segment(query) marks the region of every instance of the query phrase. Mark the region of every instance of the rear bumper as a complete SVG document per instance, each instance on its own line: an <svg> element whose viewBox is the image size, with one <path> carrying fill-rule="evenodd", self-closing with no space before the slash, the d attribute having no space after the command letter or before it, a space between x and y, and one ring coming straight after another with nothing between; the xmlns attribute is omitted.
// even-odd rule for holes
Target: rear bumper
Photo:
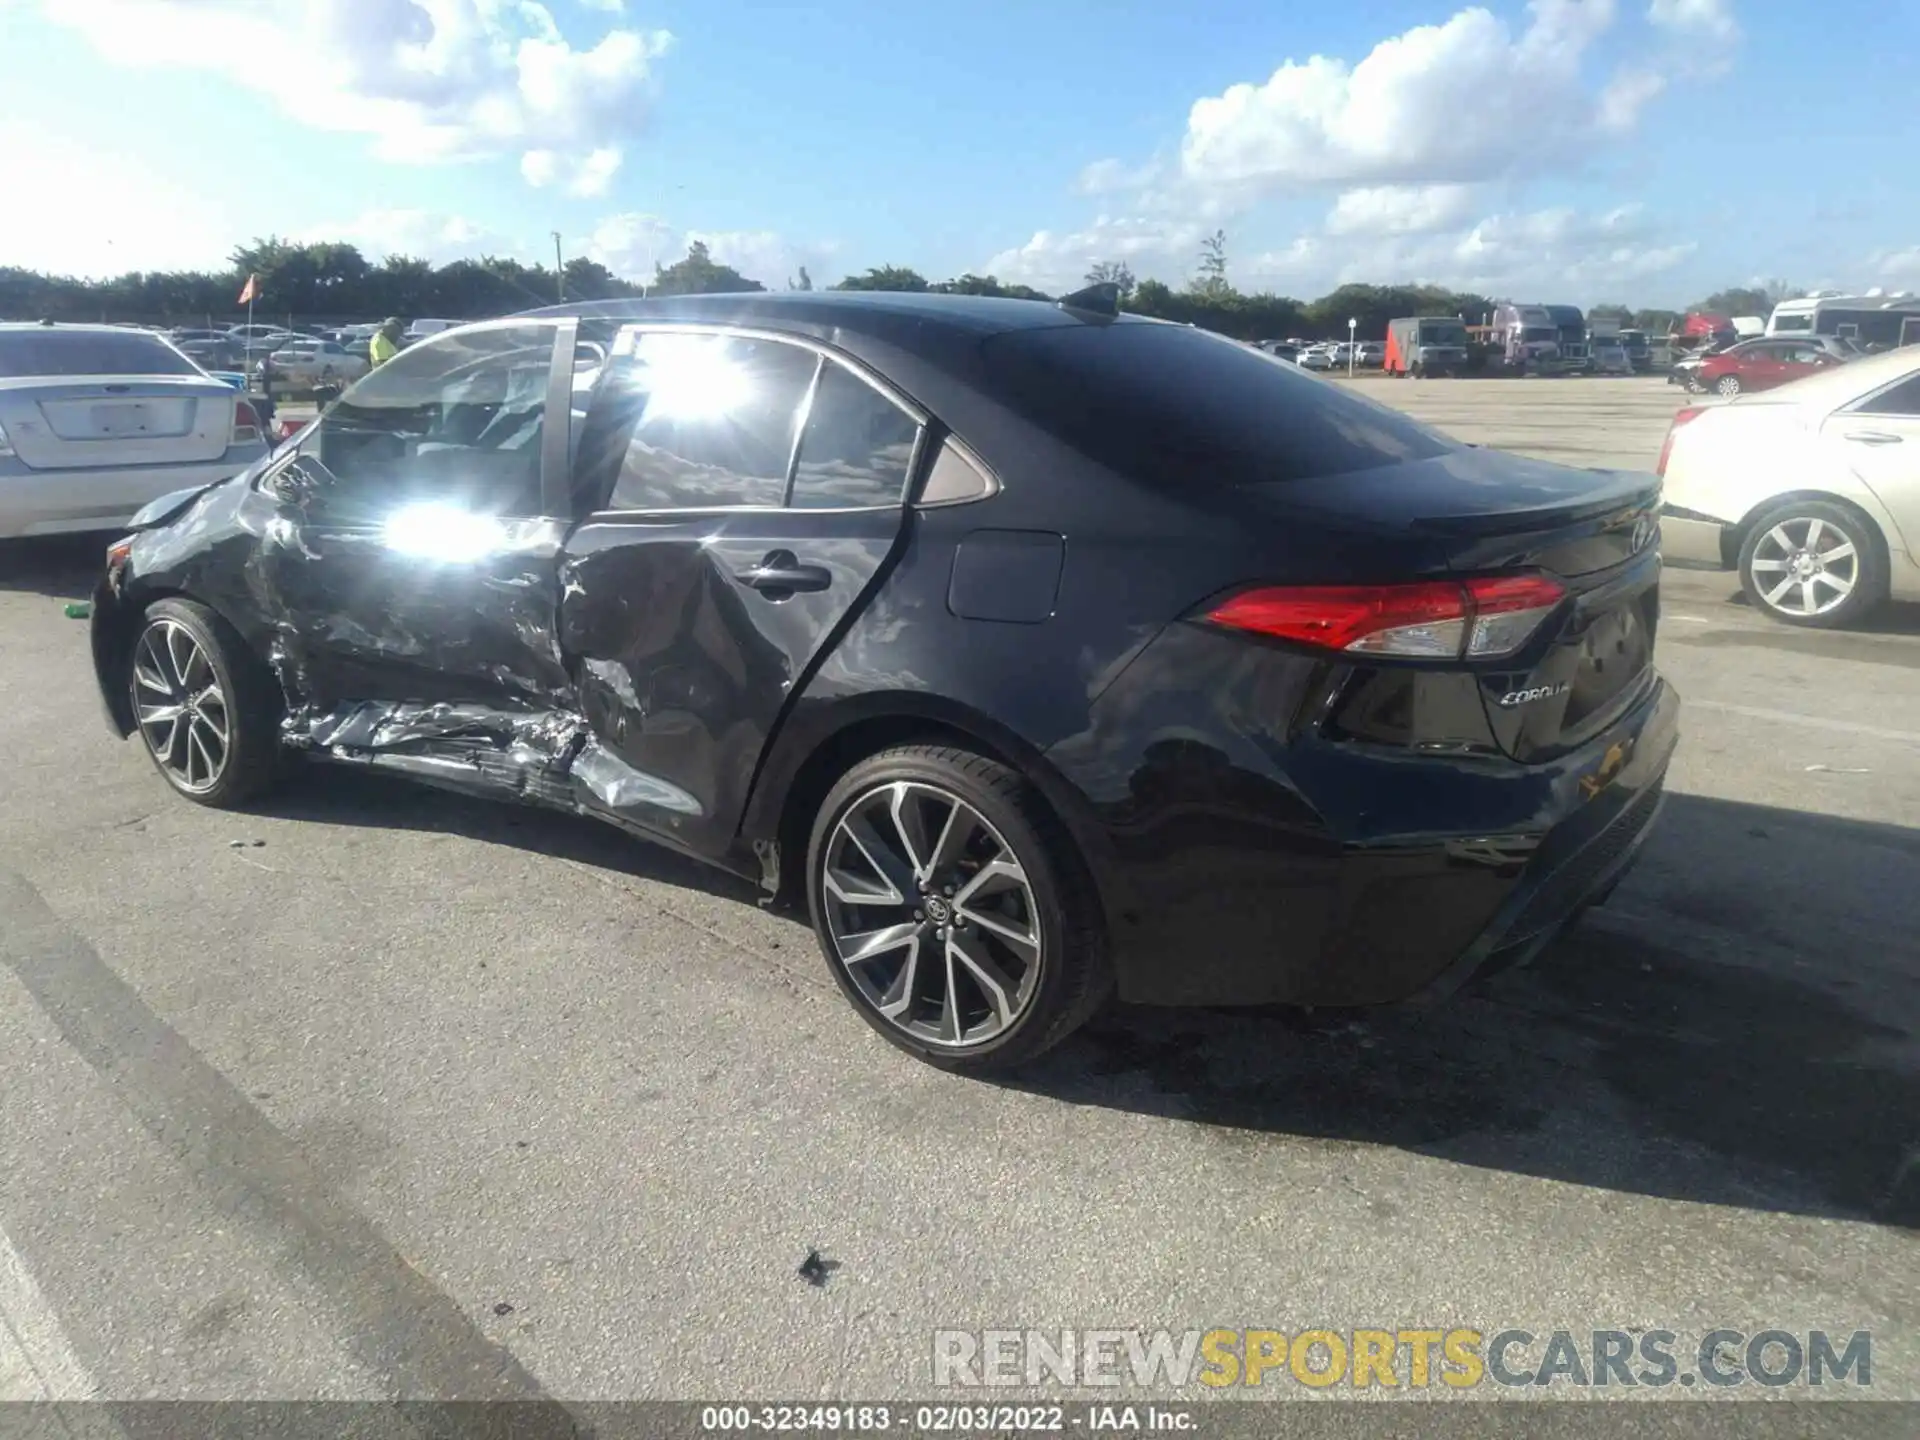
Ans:
<svg viewBox="0 0 1920 1440"><path fill-rule="evenodd" d="M1453 992L1477 973L1531 956L1585 906L1607 892L1632 864L1659 808L1661 786L1678 737L1679 696L1658 677L1640 703L1587 745L1544 764L1383 756L1367 747L1319 747L1298 757L1294 776L1268 779L1217 764L1196 747L1192 782L1214 792L1165 797L1152 826L1105 833L1114 867L1101 873L1121 997L1135 1003L1177 1006L1283 1004L1354 1007L1430 999ZM1376 825L1364 841L1334 837Z"/></svg>
<svg viewBox="0 0 1920 1440"><path fill-rule="evenodd" d="M135 513L151 501L173 491L208 486L245 470L266 453L265 444L232 447L218 461L181 465L155 465L106 470L62 469L33 471L15 461L0 462L0 539L122 529Z"/></svg>
<svg viewBox="0 0 1920 1440"><path fill-rule="evenodd" d="M1661 550L1663 559L1684 564L1720 569L1727 568L1724 540L1731 527L1727 523L1693 512L1679 511L1667 506L1661 516Z"/></svg>

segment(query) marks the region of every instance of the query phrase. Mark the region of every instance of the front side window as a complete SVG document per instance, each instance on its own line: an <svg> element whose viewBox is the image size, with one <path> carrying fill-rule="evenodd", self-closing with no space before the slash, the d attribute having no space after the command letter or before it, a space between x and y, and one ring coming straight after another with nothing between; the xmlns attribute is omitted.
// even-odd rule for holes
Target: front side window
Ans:
<svg viewBox="0 0 1920 1440"><path fill-rule="evenodd" d="M589 466L611 449L619 455L608 507L618 510L706 509L782 505L800 410L813 378L817 357L805 348L779 342L717 335L661 331L640 334L626 353L616 353L595 394L580 463Z"/></svg>
<svg viewBox="0 0 1920 1440"><path fill-rule="evenodd" d="M1778 332L1784 333L1809 331L1813 329L1813 316L1805 314L1792 314L1776 317L1773 328Z"/></svg>
<svg viewBox="0 0 1920 1440"><path fill-rule="evenodd" d="M839 364L827 362L822 369L801 439L789 504L797 508L867 508L901 504L919 430L918 423L887 398Z"/></svg>
<svg viewBox="0 0 1920 1440"><path fill-rule="evenodd" d="M328 489L343 503L379 507L401 498L444 500L490 514L528 516L541 514L541 443L556 330L550 324L517 324L470 330L413 346L355 383L313 429L300 450L325 468Z"/></svg>

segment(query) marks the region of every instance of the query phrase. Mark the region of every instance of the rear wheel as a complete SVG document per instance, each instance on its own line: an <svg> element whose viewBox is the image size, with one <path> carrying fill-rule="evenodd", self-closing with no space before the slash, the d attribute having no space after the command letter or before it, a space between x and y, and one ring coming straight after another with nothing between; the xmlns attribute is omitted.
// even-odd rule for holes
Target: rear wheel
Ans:
<svg viewBox="0 0 1920 1440"><path fill-rule="evenodd" d="M1837 628L1856 623L1877 607L1886 594L1888 584L1877 536L1865 518L1845 507L1821 500L1792 501L1763 516L1749 531L1738 560L1743 589L1758 610L1784 623L1815 628Z"/></svg>
<svg viewBox="0 0 1920 1440"><path fill-rule="evenodd" d="M1737 375L1729 374L1722 376L1714 383L1714 391L1722 397L1731 398L1740 394L1742 390L1742 383Z"/></svg>
<svg viewBox="0 0 1920 1440"><path fill-rule="evenodd" d="M233 628L204 605L170 597L155 603L144 614L128 671L129 695L138 733L157 769L175 790L193 802L217 808L231 808L268 789L279 771L279 705L274 679Z"/></svg>
<svg viewBox="0 0 1920 1440"><path fill-rule="evenodd" d="M865 1020L895 1045L943 1069L981 1071L1010 1068L1046 1052L1085 1022L1111 990L1111 975L1092 885L1073 843L1027 781L1005 765L961 748L919 745L893 748L858 763L832 788L815 821L808 850L808 888L814 928L835 980Z"/></svg>

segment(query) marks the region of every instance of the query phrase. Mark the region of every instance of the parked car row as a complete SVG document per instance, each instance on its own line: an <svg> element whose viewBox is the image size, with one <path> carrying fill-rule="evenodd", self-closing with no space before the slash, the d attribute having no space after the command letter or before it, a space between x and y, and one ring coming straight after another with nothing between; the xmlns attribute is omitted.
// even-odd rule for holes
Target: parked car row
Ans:
<svg viewBox="0 0 1920 1440"><path fill-rule="evenodd" d="M1693 394L1713 393L1730 398L1744 392L1769 390L1826 368L1862 358L1864 353L1853 340L1826 336L1802 336L1791 338L1766 337L1713 345L1675 362L1668 374L1668 383L1680 385Z"/></svg>

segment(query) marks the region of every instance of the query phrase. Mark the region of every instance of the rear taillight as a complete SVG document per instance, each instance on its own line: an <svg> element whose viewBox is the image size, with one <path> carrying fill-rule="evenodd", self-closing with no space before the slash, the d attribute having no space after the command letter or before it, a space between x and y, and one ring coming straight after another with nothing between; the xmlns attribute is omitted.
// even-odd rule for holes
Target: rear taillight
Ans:
<svg viewBox="0 0 1920 1440"><path fill-rule="evenodd" d="M1677 431L1704 412L1704 407L1686 407L1676 413L1665 436L1656 467L1656 474L1664 479Z"/></svg>
<svg viewBox="0 0 1920 1440"><path fill-rule="evenodd" d="M1415 659L1492 659L1518 651L1566 596L1563 585L1547 575L1516 575L1383 586L1268 587L1240 593L1214 608L1205 618L1223 627L1341 652Z"/></svg>
<svg viewBox="0 0 1920 1440"><path fill-rule="evenodd" d="M230 439L231 445L260 443L263 439L263 430L259 416L248 400L236 400Z"/></svg>

